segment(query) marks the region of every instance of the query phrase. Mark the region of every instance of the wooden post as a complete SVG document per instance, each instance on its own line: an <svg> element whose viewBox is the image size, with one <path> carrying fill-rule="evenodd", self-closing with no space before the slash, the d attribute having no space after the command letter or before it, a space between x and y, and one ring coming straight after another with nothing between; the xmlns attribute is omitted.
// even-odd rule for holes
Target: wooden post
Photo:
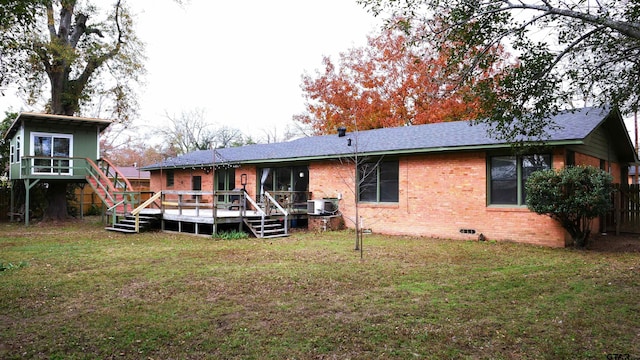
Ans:
<svg viewBox="0 0 640 360"><path fill-rule="evenodd" d="M615 232L616 236L618 236L620 232L620 225L622 208L621 207L621 193L622 192L618 191L615 194L615 199L614 203L615 211L615 219L616 225Z"/></svg>

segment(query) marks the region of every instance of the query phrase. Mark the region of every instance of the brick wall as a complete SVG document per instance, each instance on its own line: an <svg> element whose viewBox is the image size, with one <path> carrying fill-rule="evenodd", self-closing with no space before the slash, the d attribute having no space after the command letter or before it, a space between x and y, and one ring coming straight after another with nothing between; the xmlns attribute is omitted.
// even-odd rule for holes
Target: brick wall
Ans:
<svg viewBox="0 0 640 360"><path fill-rule="evenodd" d="M371 228L374 232L397 235L417 235L440 238L474 240L482 233L489 240L507 240L551 246L565 246L565 231L550 218L532 213L525 208L512 208L488 207L486 196L486 156L484 152L471 153L439 154L404 157L399 160L399 202L395 204L359 204L359 214L362 218L364 228ZM347 166L330 161L310 165L310 189L316 198L342 196L339 205L347 227L354 228L355 212L353 185L355 172L352 165ZM460 229L475 230L475 234L461 233Z"/></svg>
<svg viewBox="0 0 640 360"><path fill-rule="evenodd" d="M241 180L241 175L246 173L247 177L246 191L251 197L255 199L257 186L257 171L255 166L243 166L236 169L235 179L236 183L235 188L242 189Z"/></svg>
<svg viewBox="0 0 640 360"><path fill-rule="evenodd" d="M166 178L167 178L167 169L152 171L150 175L150 186L152 191L156 192L162 190L184 191L188 191L192 190L192 176L201 176L201 191L205 192L209 192L213 191L213 175L210 171L207 173L206 169L198 168L189 168L185 169L173 169L174 178L174 182L172 186L167 186ZM202 198L205 201L211 201L211 196Z"/></svg>
<svg viewBox="0 0 640 360"><path fill-rule="evenodd" d="M155 192L163 190L188 191L192 189L192 176L201 176L202 187L202 191L210 193L213 189L213 175L210 171L207 175L206 170L198 168L194 169L189 168L187 169L177 169L173 170L174 174L174 182L173 186L167 186L166 181L167 171L152 171L150 177L150 189ZM241 178L241 174L247 174L247 182L246 189L249 194L255 198L256 188L256 166L244 166L236 169L235 180L235 189L242 189Z"/></svg>
<svg viewBox="0 0 640 360"><path fill-rule="evenodd" d="M468 240L476 240L481 232L488 240L511 241L551 246L564 246L571 240L558 223L545 216L532 213L525 207L509 207L487 206L487 155L483 152L458 152L409 156L399 158L399 202L391 204L360 204L358 210L364 226L376 232L394 235L417 235L429 237ZM355 169L353 165L335 160L312 162L309 166L309 189L314 199L329 198L340 198L339 205L346 227L354 228L355 214ZM191 175L200 174L205 192L211 188L211 174L205 175L202 170L175 170L174 185L170 190L191 190ZM255 199L258 179L255 166L244 166L236 169L236 188L241 188L241 174L247 174L247 191ZM165 173L161 179L158 170L151 174L151 186L153 190L166 189ZM565 153L561 148L553 152L553 167L558 169L565 166ZM599 159L575 153L576 164L600 165ZM619 182L620 168L619 164L611 164L612 173ZM593 223L593 231L598 231L599 224L597 220ZM464 233L460 230L472 230L476 233Z"/></svg>

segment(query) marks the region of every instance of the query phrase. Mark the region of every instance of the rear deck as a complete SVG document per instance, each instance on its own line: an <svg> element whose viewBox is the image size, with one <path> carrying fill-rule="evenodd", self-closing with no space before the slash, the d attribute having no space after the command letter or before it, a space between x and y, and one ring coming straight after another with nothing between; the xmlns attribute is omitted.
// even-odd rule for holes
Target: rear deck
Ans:
<svg viewBox="0 0 640 360"><path fill-rule="evenodd" d="M242 190L209 192L195 191L164 191L152 201L142 207L133 211L133 216L152 216L159 219L161 230L192 233L199 235L211 235L222 230L249 230L257 237L266 237L287 236L289 228L304 224L307 220L306 202L302 204L280 204L271 194L267 193L262 197L262 201L258 203L250 197ZM108 229L117 231L118 225L114 220L114 225ZM132 230L130 225L124 226Z"/></svg>

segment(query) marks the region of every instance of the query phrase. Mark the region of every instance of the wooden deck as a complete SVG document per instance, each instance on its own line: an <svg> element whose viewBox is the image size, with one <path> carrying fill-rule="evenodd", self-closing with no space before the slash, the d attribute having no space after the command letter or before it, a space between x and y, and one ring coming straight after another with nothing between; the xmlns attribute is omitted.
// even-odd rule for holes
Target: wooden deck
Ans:
<svg viewBox="0 0 640 360"><path fill-rule="evenodd" d="M234 190L232 191L219 191L215 193L198 191L163 191L155 208L146 207L140 211L140 215L152 215L160 218L161 230L168 231L186 232L201 235L210 235L217 232L222 228L229 230L236 228L241 231L248 226L255 235L260 237L279 236L275 233L282 232L286 237L290 225L302 218L307 219L306 208L298 205L296 209L292 204L288 204L287 208L283 208L270 194L266 194L266 204L259 204L249 197L243 191ZM229 201L223 202L217 199L224 199ZM210 200L215 199L215 204Z"/></svg>
<svg viewBox="0 0 640 360"><path fill-rule="evenodd" d="M190 222L208 224L214 224L214 219L218 219L218 223L235 223L241 221L243 216L240 210L217 210L214 218L212 209L166 209L163 211L159 209L145 209L141 214L152 215L162 214L162 218L165 220ZM260 217L259 211L251 210L246 210L244 217Z"/></svg>

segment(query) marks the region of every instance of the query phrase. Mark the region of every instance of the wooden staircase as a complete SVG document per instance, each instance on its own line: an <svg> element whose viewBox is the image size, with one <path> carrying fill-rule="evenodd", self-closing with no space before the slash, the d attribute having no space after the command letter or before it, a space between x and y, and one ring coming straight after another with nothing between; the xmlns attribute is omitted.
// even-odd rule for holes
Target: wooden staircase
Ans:
<svg viewBox="0 0 640 360"><path fill-rule="evenodd" d="M120 218L118 222L109 227L105 227L106 230L124 233L137 233L151 230L159 228L162 215L158 214L140 215L138 222L138 229L136 232L136 218L132 215L128 214L121 218Z"/></svg>
<svg viewBox="0 0 640 360"><path fill-rule="evenodd" d="M270 216L263 219L259 217L245 218L244 223L256 238L270 238L285 237L289 235L285 225L285 219L281 216Z"/></svg>
<svg viewBox="0 0 640 360"><path fill-rule="evenodd" d="M133 196L133 188L128 180L112 163L105 159L100 159L97 163L87 158L87 173L86 180L91 187L105 205L109 214L119 216L123 216L135 206L135 197Z"/></svg>
<svg viewBox="0 0 640 360"><path fill-rule="evenodd" d="M263 201L259 204L254 201L250 196L246 196L246 200L259 212L260 216L243 218L243 222L255 237L260 238L268 238L285 237L289 236L288 227L288 212L267 192L265 192Z"/></svg>

